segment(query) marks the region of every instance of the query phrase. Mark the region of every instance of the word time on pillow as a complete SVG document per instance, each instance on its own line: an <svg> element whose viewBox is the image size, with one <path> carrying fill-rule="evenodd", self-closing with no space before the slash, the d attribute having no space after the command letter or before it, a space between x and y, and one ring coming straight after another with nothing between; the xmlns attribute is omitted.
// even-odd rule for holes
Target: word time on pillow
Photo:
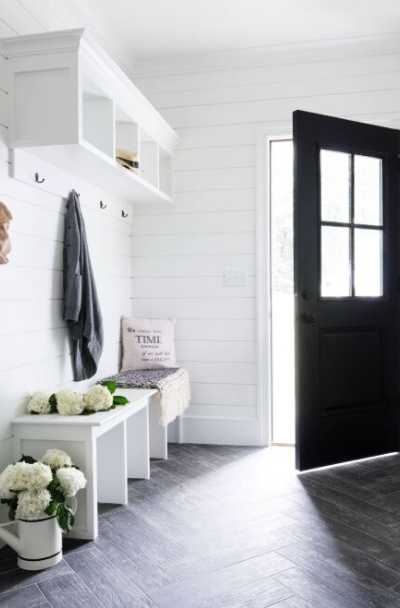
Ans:
<svg viewBox="0 0 400 608"><path fill-rule="evenodd" d="M137 319L123 318L122 323L122 340L123 350L122 371L133 369L151 369L176 367L175 341L175 322L172 320L148 319Z"/></svg>

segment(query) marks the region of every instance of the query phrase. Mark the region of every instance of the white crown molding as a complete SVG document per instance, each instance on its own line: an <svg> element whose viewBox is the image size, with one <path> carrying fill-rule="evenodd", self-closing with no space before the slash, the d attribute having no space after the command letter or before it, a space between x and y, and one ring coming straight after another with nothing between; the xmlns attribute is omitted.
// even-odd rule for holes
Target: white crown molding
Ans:
<svg viewBox="0 0 400 608"><path fill-rule="evenodd" d="M78 29L57 31L53 32L46 32L38 34L31 34L23 36L18 36L2 39L1 42L6 58L11 59L19 57L38 55L45 53L62 53L76 51L79 47L84 31L83 27Z"/></svg>
<svg viewBox="0 0 400 608"><path fill-rule="evenodd" d="M226 50L188 55L174 55L138 60L135 64L135 76L170 75L198 72L220 71L230 69L247 69L251 67L262 67L302 63L315 63L330 59L345 59L349 57L381 55L400 53L400 34L389 33L381 35L373 35L298 42L289 44L277 44L246 48Z"/></svg>

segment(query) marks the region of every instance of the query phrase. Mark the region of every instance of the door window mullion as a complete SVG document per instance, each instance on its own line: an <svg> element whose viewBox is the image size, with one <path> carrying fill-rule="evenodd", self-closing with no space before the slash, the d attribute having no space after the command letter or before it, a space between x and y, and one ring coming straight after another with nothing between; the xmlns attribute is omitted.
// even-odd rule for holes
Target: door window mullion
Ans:
<svg viewBox="0 0 400 608"><path fill-rule="evenodd" d="M350 228L351 224L348 222L327 221L322 220L320 223L324 226L341 227Z"/></svg>

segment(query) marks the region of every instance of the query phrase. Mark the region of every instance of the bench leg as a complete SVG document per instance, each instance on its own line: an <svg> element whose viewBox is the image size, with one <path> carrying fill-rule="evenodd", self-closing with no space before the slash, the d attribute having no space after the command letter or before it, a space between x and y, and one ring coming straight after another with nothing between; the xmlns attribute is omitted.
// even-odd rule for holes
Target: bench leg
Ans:
<svg viewBox="0 0 400 608"><path fill-rule="evenodd" d="M97 459L98 469L98 502L120 504L126 505L128 501L127 474L127 451L126 428L126 422L124 421L119 424L99 437L97 449L98 453Z"/></svg>
<svg viewBox="0 0 400 608"><path fill-rule="evenodd" d="M177 418L178 430L178 444L182 444L183 442L183 417L182 415Z"/></svg>
<svg viewBox="0 0 400 608"><path fill-rule="evenodd" d="M98 535L98 507L97 503L98 497L97 457L97 446L96 439L92 432L88 432L85 444L85 464L82 468L86 475L87 483L85 490L85 499L84 504L79 505L80 497L78 492L78 510L76 518L76 522L77 526L72 529L71 537L82 538L96 539ZM79 510L83 511L85 508L87 536L79 530L79 525L81 517ZM73 461L75 460L72 454L71 454Z"/></svg>
<svg viewBox="0 0 400 608"><path fill-rule="evenodd" d="M167 427L162 426L160 423L161 410L159 396L152 398L150 405L150 456L151 458L168 460L168 434Z"/></svg>
<svg viewBox="0 0 400 608"><path fill-rule="evenodd" d="M150 479L150 453L149 430L149 410L148 406L143 409L127 420L127 433L128 437L127 452L127 474L129 478Z"/></svg>

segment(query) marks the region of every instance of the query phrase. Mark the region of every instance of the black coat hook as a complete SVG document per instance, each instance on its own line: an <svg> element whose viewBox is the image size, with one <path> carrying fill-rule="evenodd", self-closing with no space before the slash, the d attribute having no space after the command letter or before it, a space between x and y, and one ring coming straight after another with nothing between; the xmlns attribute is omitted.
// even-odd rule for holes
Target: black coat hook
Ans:
<svg viewBox="0 0 400 608"><path fill-rule="evenodd" d="M123 210L122 209L121 214L122 218L127 218L129 214Z"/></svg>
<svg viewBox="0 0 400 608"><path fill-rule="evenodd" d="M40 184L45 182L45 178L41 178L39 177L39 173L36 172L34 176L35 178L35 182Z"/></svg>
<svg viewBox="0 0 400 608"><path fill-rule="evenodd" d="M104 210L105 208L106 210L108 205L101 200L100 200L99 204L100 208Z"/></svg>

